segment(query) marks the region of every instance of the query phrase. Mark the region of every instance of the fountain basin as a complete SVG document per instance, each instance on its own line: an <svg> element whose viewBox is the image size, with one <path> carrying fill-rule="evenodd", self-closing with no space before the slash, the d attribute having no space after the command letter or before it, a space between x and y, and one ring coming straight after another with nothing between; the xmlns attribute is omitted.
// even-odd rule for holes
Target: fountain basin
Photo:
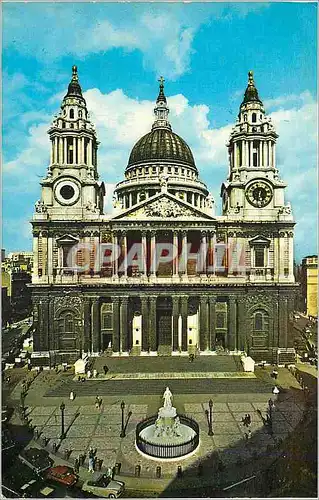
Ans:
<svg viewBox="0 0 319 500"><path fill-rule="evenodd" d="M196 421L184 415L179 415L178 435L169 435L165 436L165 433L156 437L156 423L158 420L158 415L153 415L137 424L136 429L136 448L143 454L163 460L178 458L188 455L196 450L199 444L199 427ZM172 417L167 416L167 425Z"/></svg>

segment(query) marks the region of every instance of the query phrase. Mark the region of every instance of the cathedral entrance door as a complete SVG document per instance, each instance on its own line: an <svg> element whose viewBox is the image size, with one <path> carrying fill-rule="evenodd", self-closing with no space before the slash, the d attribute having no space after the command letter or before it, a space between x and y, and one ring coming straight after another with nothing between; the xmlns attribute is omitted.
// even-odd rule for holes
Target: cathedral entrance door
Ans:
<svg viewBox="0 0 319 500"><path fill-rule="evenodd" d="M169 301L164 302L160 303L157 312L157 333L158 355L170 355L172 350L172 310L171 305Z"/></svg>

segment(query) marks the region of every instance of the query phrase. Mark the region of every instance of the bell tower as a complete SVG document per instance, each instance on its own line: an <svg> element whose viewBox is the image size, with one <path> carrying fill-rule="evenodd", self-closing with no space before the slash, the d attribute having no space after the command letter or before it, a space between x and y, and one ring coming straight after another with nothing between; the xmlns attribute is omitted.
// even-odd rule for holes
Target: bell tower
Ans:
<svg viewBox="0 0 319 500"><path fill-rule="evenodd" d="M86 104L78 78L77 67L73 65L71 81L68 86L68 90L61 104L61 109L58 115L54 117L52 124L48 132L51 143L50 163L48 168L46 177L42 180L42 195L36 206L36 212L46 214L49 219L76 219L103 213L103 186L98 183L97 158L98 142L94 126L90 119Z"/></svg>
<svg viewBox="0 0 319 500"><path fill-rule="evenodd" d="M228 144L229 166L229 174L226 182L222 184L221 193L223 204L223 215L232 218L244 218L252 220L292 220L290 204L285 205L284 196L285 183L280 179L278 170L276 166L276 142L278 137L271 120L265 113L264 107L254 82L253 71L248 72L248 84L240 108L237 121L232 130Z"/></svg>

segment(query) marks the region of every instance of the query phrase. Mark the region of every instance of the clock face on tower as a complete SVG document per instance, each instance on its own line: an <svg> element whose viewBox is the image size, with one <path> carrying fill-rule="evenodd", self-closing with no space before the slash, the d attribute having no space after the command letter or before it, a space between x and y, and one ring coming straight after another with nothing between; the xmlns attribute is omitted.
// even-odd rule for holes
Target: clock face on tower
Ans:
<svg viewBox="0 0 319 500"><path fill-rule="evenodd" d="M256 207L261 208L267 206L270 202L272 198L273 194L271 187L267 183L260 181L256 181L249 186L246 191L246 197L250 204Z"/></svg>

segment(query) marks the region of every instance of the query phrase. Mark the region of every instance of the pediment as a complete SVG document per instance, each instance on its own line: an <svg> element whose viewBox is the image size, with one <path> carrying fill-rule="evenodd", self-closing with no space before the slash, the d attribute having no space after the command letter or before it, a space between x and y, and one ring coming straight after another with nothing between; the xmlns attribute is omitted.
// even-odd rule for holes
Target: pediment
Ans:
<svg viewBox="0 0 319 500"><path fill-rule="evenodd" d="M249 244L253 246L255 245L270 246L271 240L261 235L257 235L256 237L252 238L249 242Z"/></svg>
<svg viewBox="0 0 319 500"><path fill-rule="evenodd" d="M166 192L162 192L118 214L112 218L113 220L128 219L134 218L143 220L148 219L171 219L188 220L194 218L209 220L214 220L214 218L208 214L194 207L190 204L181 199L179 199L170 193Z"/></svg>
<svg viewBox="0 0 319 500"><path fill-rule="evenodd" d="M79 242L79 239L69 234L66 234L56 239L56 243L59 245L70 245L75 244Z"/></svg>

